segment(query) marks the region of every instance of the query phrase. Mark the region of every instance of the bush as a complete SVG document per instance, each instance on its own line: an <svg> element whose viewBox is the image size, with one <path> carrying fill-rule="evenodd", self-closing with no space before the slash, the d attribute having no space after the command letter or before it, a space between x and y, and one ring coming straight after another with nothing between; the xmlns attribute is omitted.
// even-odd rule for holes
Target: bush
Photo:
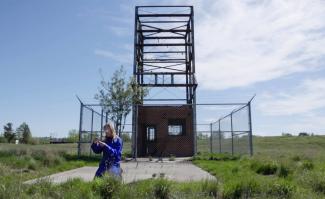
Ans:
<svg viewBox="0 0 325 199"><path fill-rule="evenodd" d="M284 178L288 176L290 172L290 168L287 166L283 164L280 164L280 165L277 170L277 176L282 177Z"/></svg>
<svg viewBox="0 0 325 199"><path fill-rule="evenodd" d="M116 192L117 193L118 193L121 187L121 182L118 178L105 174L104 176L100 178L96 178L93 182L93 188L95 191L96 192L100 194L102 198L112 198Z"/></svg>
<svg viewBox="0 0 325 199"><path fill-rule="evenodd" d="M5 137L1 136L0 137L0 143L7 143L8 141Z"/></svg>
<svg viewBox="0 0 325 199"><path fill-rule="evenodd" d="M49 167L61 164L64 160L61 156L58 156L50 153L46 153L46 156L44 157L42 163L43 161L43 165Z"/></svg>
<svg viewBox="0 0 325 199"><path fill-rule="evenodd" d="M160 179L155 180L153 186L153 193L155 197L161 199L165 199L169 198L171 187L171 182L163 178L158 178Z"/></svg>
<svg viewBox="0 0 325 199"><path fill-rule="evenodd" d="M209 196L211 196L215 198L217 197L219 192L220 186L217 180L206 180L201 183L201 188L202 192L208 193Z"/></svg>
<svg viewBox="0 0 325 199"><path fill-rule="evenodd" d="M310 160L306 160L302 162L301 167L303 169L307 170L311 170L315 167L314 166L313 162L309 161Z"/></svg>
<svg viewBox="0 0 325 199"><path fill-rule="evenodd" d="M44 150L33 150L31 153L31 155L34 159L39 160L43 160L46 154L46 151Z"/></svg>
<svg viewBox="0 0 325 199"><path fill-rule="evenodd" d="M233 179L232 181L225 183L224 187L223 196L226 199L227 199L248 198L260 192L260 187L256 180L254 178L251 178L247 179Z"/></svg>
<svg viewBox="0 0 325 199"><path fill-rule="evenodd" d="M320 193L325 194L325 174L323 173L318 172L316 173L312 173L310 176L310 181L309 183L311 184L312 190L318 193Z"/></svg>
<svg viewBox="0 0 325 199"><path fill-rule="evenodd" d="M193 158L193 160L210 160L221 161L236 160L240 159L240 155L232 155L227 153L223 154L215 153L200 153L200 155L199 156L199 152L197 156L196 154Z"/></svg>
<svg viewBox="0 0 325 199"><path fill-rule="evenodd" d="M130 152L124 152L126 153L122 153L122 160L125 160L127 158L132 158L132 153Z"/></svg>
<svg viewBox="0 0 325 199"><path fill-rule="evenodd" d="M277 164L273 162L266 162L262 163L258 161L253 161L251 164L251 169L254 171L259 174L266 175L272 175L276 173L277 172L277 168L278 168Z"/></svg>
<svg viewBox="0 0 325 199"><path fill-rule="evenodd" d="M292 157L292 160L297 162L298 161L302 160L300 159L302 158L298 155L296 155Z"/></svg>
<svg viewBox="0 0 325 199"><path fill-rule="evenodd" d="M277 198L290 198L292 195L295 189L295 187L291 184L289 182L282 180L278 180L280 181L272 181L269 185L266 192L269 195L275 196Z"/></svg>
<svg viewBox="0 0 325 199"><path fill-rule="evenodd" d="M28 144L35 145L36 145L40 144L39 139L35 138L30 138L30 141L29 139Z"/></svg>
<svg viewBox="0 0 325 199"><path fill-rule="evenodd" d="M28 169L33 170L37 170L38 166L37 161L36 163L35 159L31 158L28 162Z"/></svg>
<svg viewBox="0 0 325 199"><path fill-rule="evenodd" d="M231 169L231 173L236 174L239 172L239 167L235 166L237 167L235 167Z"/></svg>
<svg viewBox="0 0 325 199"><path fill-rule="evenodd" d="M50 181L49 179L45 178L43 179L41 179L37 180L37 182L27 187L26 192L27 193L30 195L42 195L44 196L50 194L51 191L53 187L53 185Z"/></svg>

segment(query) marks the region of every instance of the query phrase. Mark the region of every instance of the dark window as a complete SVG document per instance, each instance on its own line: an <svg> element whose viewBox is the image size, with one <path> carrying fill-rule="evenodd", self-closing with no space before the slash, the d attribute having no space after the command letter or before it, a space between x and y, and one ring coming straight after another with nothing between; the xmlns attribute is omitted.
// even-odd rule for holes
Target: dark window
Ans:
<svg viewBox="0 0 325 199"><path fill-rule="evenodd" d="M178 120L172 119L168 121L168 135L184 135L185 133L185 120L181 119L176 119Z"/></svg>
<svg viewBox="0 0 325 199"><path fill-rule="evenodd" d="M147 141L155 141L156 139L156 130L154 126L148 126L146 130L147 132Z"/></svg>

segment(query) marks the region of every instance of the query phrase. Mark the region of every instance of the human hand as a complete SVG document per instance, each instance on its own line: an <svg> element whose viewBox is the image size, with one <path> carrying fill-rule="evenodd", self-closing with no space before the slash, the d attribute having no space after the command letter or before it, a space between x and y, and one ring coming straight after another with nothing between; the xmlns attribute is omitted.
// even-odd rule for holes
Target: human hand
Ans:
<svg viewBox="0 0 325 199"><path fill-rule="evenodd" d="M100 139L96 138L93 140L93 144L94 143L98 144L99 140Z"/></svg>
<svg viewBox="0 0 325 199"><path fill-rule="evenodd" d="M106 146L108 146L105 142L99 141L97 142L99 143L101 147Z"/></svg>

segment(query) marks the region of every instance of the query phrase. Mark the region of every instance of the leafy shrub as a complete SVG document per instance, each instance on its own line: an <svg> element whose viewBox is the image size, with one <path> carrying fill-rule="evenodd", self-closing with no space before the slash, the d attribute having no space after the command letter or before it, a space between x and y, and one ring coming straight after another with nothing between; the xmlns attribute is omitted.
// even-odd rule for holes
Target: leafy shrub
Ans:
<svg viewBox="0 0 325 199"><path fill-rule="evenodd" d="M61 156L58 156L51 153L46 153L45 158L44 156L42 161L44 166L48 166L49 167L61 164L64 160Z"/></svg>
<svg viewBox="0 0 325 199"><path fill-rule="evenodd" d="M28 169L33 170L37 170L38 166L37 161L36 163L35 159L31 158L28 162Z"/></svg>
<svg viewBox="0 0 325 199"><path fill-rule="evenodd" d="M248 198L260 192L260 186L254 178L250 178L246 179L233 179L232 181L225 183L224 187L223 196L226 199L227 199Z"/></svg>
<svg viewBox="0 0 325 199"><path fill-rule="evenodd" d="M46 196L44 195L49 195L53 187L53 185L50 181L49 179L45 178L43 179L41 179L37 180L37 182L27 187L26 192L27 193L30 195L41 195Z"/></svg>
<svg viewBox="0 0 325 199"><path fill-rule="evenodd" d="M2 136L0 136L0 143L7 143L8 142L6 138Z"/></svg>
<svg viewBox="0 0 325 199"><path fill-rule="evenodd" d="M130 152L126 152L122 153L122 160L125 160L127 158L132 158L132 153Z"/></svg>
<svg viewBox="0 0 325 199"><path fill-rule="evenodd" d="M93 183L93 188L95 191L96 192L100 194L102 198L112 198L116 192L117 193L118 193L120 188L121 188L121 182L118 178L105 174L104 176L100 178L96 178Z"/></svg>
<svg viewBox="0 0 325 199"><path fill-rule="evenodd" d="M312 190L318 193L320 193L325 194L325 174L320 172L315 172L311 174L310 173L309 183L311 186Z"/></svg>
<svg viewBox="0 0 325 199"><path fill-rule="evenodd" d="M201 183L201 188L202 192L208 193L208 195L214 197L215 199L218 195L220 189L220 185L218 181L216 180L206 180Z"/></svg>
<svg viewBox="0 0 325 199"><path fill-rule="evenodd" d="M280 165L277 170L277 176L282 177L284 178L288 176L290 172L290 168L287 166L283 164L280 164Z"/></svg>
<svg viewBox="0 0 325 199"><path fill-rule="evenodd" d="M314 167L313 161L312 163L310 160L306 160L302 162L301 167L303 169L308 170L312 170Z"/></svg>
<svg viewBox="0 0 325 199"><path fill-rule="evenodd" d="M39 139L35 138L31 138L28 142L28 144L35 145L36 145L40 144Z"/></svg>
<svg viewBox="0 0 325 199"><path fill-rule="evenodd" d="M31 155L34 159L42 161L40 160L43 160L47 152L44 150L33 150L31 153Z"/></svg>
<svg viewBox="0 0 325 199"><path fill-rule="evenodd" d="M301 157L298 155L296 155L292 157L292 160L297 162L301 160Z"/></svg>
<svg viewBox="0 0 325 199"><path fill-rule="evenodd" d="M276 173L277 171L278 166L277 165L275 162L264 162L262 163L258 161L253 161L251 164L251 169L257 173L259 174L266 175L272 175Z"/></svg>
<svg viewBox="0 0 325 199"><path fill-rule="evenodd" d="M232 173L234 174L238 173L239 169L239 167L237 165L235 168L234 166L231 170Z"/></svg>
<svg viewBox="0 0 325 199"><path fill-rule="evenodd" d="M269 195L271 195L277 198L290 198L292 195L295 189L295 187L287 181L281 180L277 180L279 181L272 181L269 185L266 192Z"/></svg>
<svg viewBox="0 0 325 199"><path fill-rule="evenodd" d="M236 160L240 159L240 155L232 155L227 153L223 154L215 153L200 153L200 155L197 155L193 157L193 160L210 160L221 161Z"/></svg>
<svg viewBox="0 0 325 199"><path fill-rule="evenodd" d="M160 179L155 180L153 186L153 193L155 197L161 199L165 199L169 198L171 187L171 182L163 178L158 178Z"/></svg>

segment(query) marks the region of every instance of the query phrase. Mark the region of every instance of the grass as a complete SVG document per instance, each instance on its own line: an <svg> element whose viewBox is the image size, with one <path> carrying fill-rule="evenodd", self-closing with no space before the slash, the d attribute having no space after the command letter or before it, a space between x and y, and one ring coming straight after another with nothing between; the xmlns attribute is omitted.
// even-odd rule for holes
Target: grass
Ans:
<svg viewBox="0 0 325 199"><path fill-rule="evenodd" d="M254 149L255 153L253 157L245 156L233 156L225 154L216 154L202 153L192 159L194 163L205 170L216 176L221 185L222 198L316 198L325 198L325 136L311 136L309 137L254 137Z"/></svg>
<svg viewBox="0 0 325 199"><path fill-rule="evenodd" d="M129 184L122 184L114 179L107 177L89 182L85 182L80 179L74 179L62 184L57 185L44 180L32 185L24 185L24 181L58 172L88 165L97 167L100 156L91 157L87 156L76 158L76 144L44 145L26 145L0 144L0 198L219 198L223 199L232 198L325 198L325 136L313 136L309 137L254 137L254 157L242 155L232 156L228 154L212 154L204 152L192 158L194 163L217 177L218 180L180 183L170 181L159 175L151 179L136 182ZM202 142L198 146L203 146L200 151L210 149ZM175 158L171 156L171 161Z"/></svg>

